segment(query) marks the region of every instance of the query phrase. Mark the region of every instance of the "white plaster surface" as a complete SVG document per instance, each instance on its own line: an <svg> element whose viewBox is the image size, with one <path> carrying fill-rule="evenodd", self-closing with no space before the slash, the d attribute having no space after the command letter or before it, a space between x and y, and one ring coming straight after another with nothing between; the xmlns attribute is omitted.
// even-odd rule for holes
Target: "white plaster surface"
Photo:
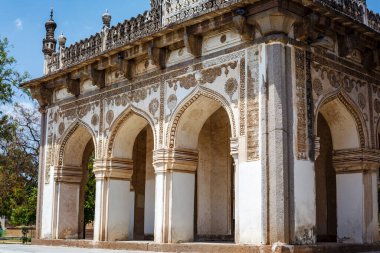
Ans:
<svg viewBox="0 0 380 253"><path fill-rule="evenodd" d="M195 180L195 175L188 173L172 172L172 187L171 192L172 196L171 211L171 223L172 227L171 236L173 243L178 242L184 242L193 240L194 214L194 202Z"/></svg>
<svg viewBox="0 0 380 253"><path fill-rule="evenodd" d="M123 240L128 239L128 235L129 221L130 217L129 214L130 206L134 204L129 193L130 189L130 182L122 180L110 180L109 186L108 199L108 209L107 230L108 240L112 241Z"/></svg>
<svg viewBox="0 0 380 253"><path fill-rule="evenodd" d="M99 241L100 239L101 221L102 213L101 209L102 203L102 192L104 191L104 187L106 187L102 184L106 183L102 180L97 179L96 181L95 196L95 204L94 231L94 239L95 241Z"/></svg>
<svg viewBox="0 0 380 253"><path fill-rule="evenodd" d="M349 243L363 243L362 233L363 235L363 205L364 201L363 196L364 192L363 185L363 173L353 173L349 174L337 174L337 210L338 226L337 228L338 238L344 242Z"/></svg>
<svg viewBox="0 0 380 253"><path fill-rule="evenodd" d="M261 167L260 161L253 162L249 162L239 163L236 171L235 186L237 189L235 198L238 199L238 205L235 207L238 219L236 220L238 231L236 231L238 239L237 243L244 244L261 244L263 239L261 234L262 226L262 212L261 214L262 204L261 200L262 196Z"/></svg>
<svg viewBox="0 0 380 253"><path fill-rule="evenodd" d="M154 238L155 242L160 243L162 243L164 239L164 226L165 198L165 194L164 196L165 188L165 177L164 173L160 172L155 174L155 218L154 233L155 237Z"/></svg>
<svg viewBox="0 0 380 253"><path fill-rule="evenodd" d="M309 161L294 160L294 205L295 237L296 241L300 241L304 243L314 243L316 238L315 237L316 215L316 202L315 179L314 164Z"/></svg>
<svg viewBox="0 0 380 253"><path fill-rule="evenodd" d="M81 88L80 86L81 93L85 93L96 90L97 89L99 88L95 85L93 85L93 82L89 79L87 80L82 83L81 84Z"/></svg>
<svg viewBox="0 0 380 253"><path fill-rule="evenodd" d="M62 88L60 89L59 89L54 92L55 98L55 100L56 102L62 100L66 98L73 97L73 95L69 93L68 93L66 88Z"/></svg>
<svg viewBox="0 0 380 253"><path fill-rule="evenodd" d="M50 183L44 185L43 198L42 215L40 216L44 218L41 219L41 233L42 239L51 239L52 237L52 229L53 207L53 189L54 181L50 179ZM46 169L50 169L51 176L53 172L53 167L49 168Z"/></svg>

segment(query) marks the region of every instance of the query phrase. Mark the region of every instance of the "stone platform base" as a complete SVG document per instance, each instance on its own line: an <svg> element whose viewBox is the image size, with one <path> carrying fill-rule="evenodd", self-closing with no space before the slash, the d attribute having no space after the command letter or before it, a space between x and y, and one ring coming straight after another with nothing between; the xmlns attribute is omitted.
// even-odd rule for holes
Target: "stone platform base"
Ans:
<svg viewBox="0 0 380 253"><path fill-rule="evenodd" d="M245 245L237 245L230 243L190 243L168 244L159 244L152 242L143 241L119 242L95 242L87 240L41 240L35 239L31 241L33 245L56 246L61 246L85 248L112 249L117 250L145 251L158 252L190 252L194 253L198 252L205 253L269 253L357 253L361 252L370 253L380 252L380 244L363 245L351 244L336 244L338 243L321 244L306 246L291 245L273 246L265 245L261 246Z"/></svg>

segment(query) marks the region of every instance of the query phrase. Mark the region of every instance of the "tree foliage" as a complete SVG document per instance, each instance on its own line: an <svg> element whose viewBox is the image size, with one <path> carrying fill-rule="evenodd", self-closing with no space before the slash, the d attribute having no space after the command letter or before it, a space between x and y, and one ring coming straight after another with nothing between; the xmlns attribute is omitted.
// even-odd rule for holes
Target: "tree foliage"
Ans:
<svg viewBox="0 0 380 253"><path fill-rule="evenodd" d="M16 61L14 57L10 56L8 39L0 37L0 216L4 215L9 218L11 223L15 225L26 225L33 224L35 220L37 190L38 158L39 136L39 113L33 108L27 108L13 103L15 92L19 91L24 94L27 91L19 90L19 85L29 77L28 73L20 74L15 67ZM2 109L6 107L9 111L13 107L13 113L4 113Z"/></svg>
<svg viewBox="0 0 380 253"><path fill-rule="evenodd" d="M94 158L95 160L94 154L94 152L89 159L88 168L88 178L87 183L85 187L85 191L84 212L84 222L86 225L89 224L94 221L95 211L95 191L96 183L95 176L93 172Z"/></svg>
<svg viewBox="0 0 380 253"><path fill-rule="evenodd" d="M12 98L14 94L14 88L18 88L18 86L30 76L26 73L20 74L15 68L16 61L14 57L10 56L9 48L9 44L7 38L0 38L0 103L8 103L12 102Z"/></svg>
<svg viewBox="0 0 380 253"><path fill-rule="evenodd" d="M35 223L36 206L37 196L38 172L39 138L39 123L38 112L33 108L25 108L17 103L14 108L14 116L9 117L8 122L14 127L10 134L10 138L0 140L0 216L4 215L9 218L12 225L29 225Z"/></svg>

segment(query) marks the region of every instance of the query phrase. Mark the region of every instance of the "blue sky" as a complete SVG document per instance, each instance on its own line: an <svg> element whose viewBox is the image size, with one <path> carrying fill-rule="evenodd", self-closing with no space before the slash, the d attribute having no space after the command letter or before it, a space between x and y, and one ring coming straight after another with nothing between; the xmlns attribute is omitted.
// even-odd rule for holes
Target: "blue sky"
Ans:
<svg viewBox="0 0 380 253"><path fill-rule="evenodd" d="M43 62L42 45L42 40L45 35L45 29L44 24L49 18L51 5L54 7L54 19L58 26L56 32L56 38L62 31L67 38L66 46L85 38L101 30L102 24L101 16L107 8L112 16L112 25L150 9L150 0L0 0L0 37L7 37L12 46L11 53L17 60L17 69L22 72L27 71L31 74L32 78L36 78L42 75Z"/></svg>
<svg viewBox="0 0 380 253"><path fill-rule="evenodd" d="M22 72L27 71L31 74L32 78L36 78L42 75L43 61L43 56L41 50L42 44L42 40L45 35L44 23L48 19L51 6L54 6L54 18L58 25L56 32L56 38L62 31L67 36L67 45L94 34L100 30L102 26L101 17L107 8L112 16L112 24L115 24L140 13L150 8L150 0L0 0L0 36L8 38L13 47L10 52L18 60L17 69ZM380 12L380 0L367 0L368 7L377 12Z"/></svg>

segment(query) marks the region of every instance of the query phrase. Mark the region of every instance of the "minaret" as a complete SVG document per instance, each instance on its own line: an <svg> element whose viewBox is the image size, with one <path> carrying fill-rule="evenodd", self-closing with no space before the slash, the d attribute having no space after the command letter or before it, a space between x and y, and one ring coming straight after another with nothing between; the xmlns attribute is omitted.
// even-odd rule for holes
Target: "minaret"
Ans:
<svg viewBox="0 0 380 253"><path fill-rule="evenodd" d="M55 31L57 27L57 25L53 19L53 9L51 9L50 18L45 24L46 33L46 37L43 40L43 46L42 53L43 51L45 57L44 66L44 74L47 74L47 62L51 55L56 51L56 47L57 41L54 36Z"/></svg>
<svg viewBox="0 0 380 253"><path fill-rule="evenodd" d="M107 9L106 11L102 16L103 25L103 29L107 27L108 28L110 28L111 18L112 18Z"/></svg>
<svg viewBox="0 0 380 253"><path fill-rule="evenodd" d="M112 18L107 9L106 11L102 16L103 26L101 31L102 43L102 49L103 51L107 49L106 48L107 36L110 29L111 20Z"/></svg>

